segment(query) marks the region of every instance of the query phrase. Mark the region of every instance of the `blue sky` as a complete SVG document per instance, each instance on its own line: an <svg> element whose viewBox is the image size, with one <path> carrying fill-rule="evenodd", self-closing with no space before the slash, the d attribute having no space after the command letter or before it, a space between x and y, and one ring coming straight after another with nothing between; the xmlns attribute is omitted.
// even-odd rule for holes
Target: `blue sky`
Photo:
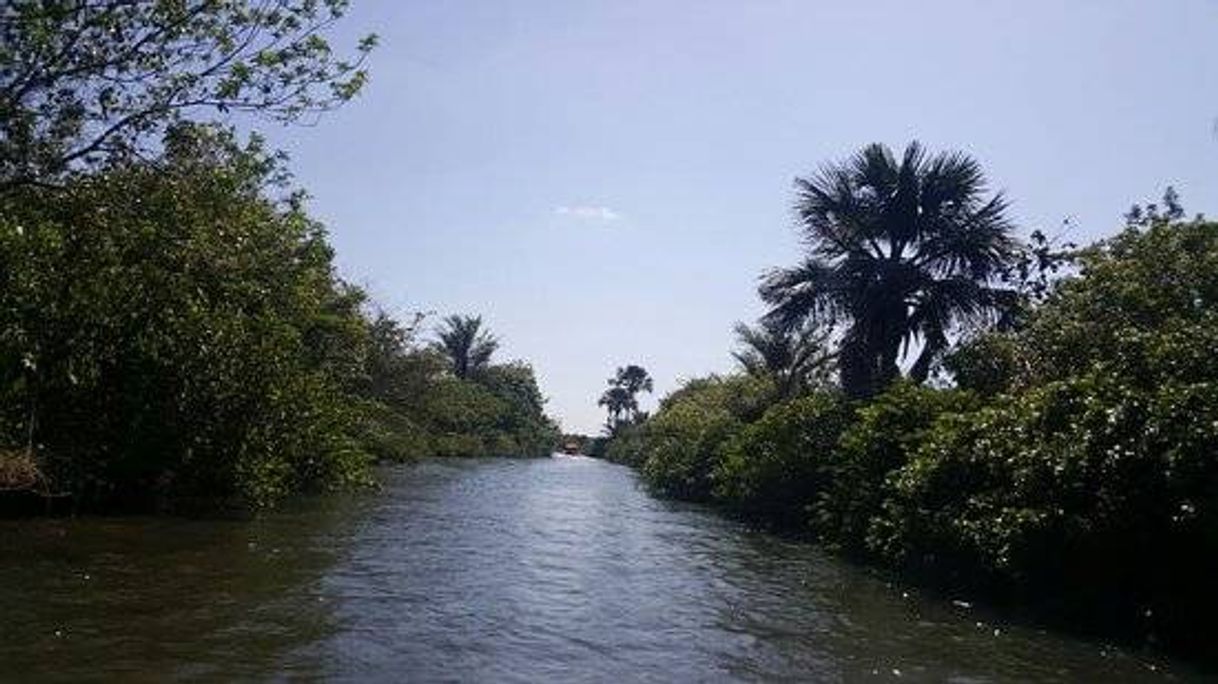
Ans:
<svg viewBox="0 0 1218 684"><path fill-rule="evenodd" d="M340 46L369 31L381 35L366 93L314 127L263 127L272 142L290 153L298 180L313 195L312 209L330 228L344 276L366 287L389 312L481 313L503 341L502 356L532 361L555 414L567 430L595 432L603 419L595 401L616 365L641 362L656 378L658 396L686 378L731 368L732 323L759 315L755 279L765 268L794 262L799 248L790 213L792 179L877 140L898 147L915 138L934 149L963 149L982 161L994 186L1008 192L1020 226L1054 231L1069 217L1076 242L1111 234L1131 202L1156 198L1167 183L1177 187L1189 211L1218 212L1218 0L1122 1L1118 0L862 2L664 0L583 2L356 0L334 37Z"/></svg>

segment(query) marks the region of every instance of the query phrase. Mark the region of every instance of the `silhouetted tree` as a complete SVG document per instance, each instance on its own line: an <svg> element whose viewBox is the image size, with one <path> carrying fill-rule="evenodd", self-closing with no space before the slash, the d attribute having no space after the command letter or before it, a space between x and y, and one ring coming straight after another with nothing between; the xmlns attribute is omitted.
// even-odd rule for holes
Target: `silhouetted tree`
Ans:
<svg viewBox="0 0 1218 684"><path fill-rule="evenodd" d="M741 349L733 352L734 357L748 375L759 378L768 378L773 382L781 397L791 397L824 380L828 373L834 355L827 347L829 332L805 326L790 330L771 321L763 321L755 327L742 323L736 325L735 330Z"/></svg>
<svg viewBox="0 0 1218 684"><path fill-rule="evenodd" d="M653 391L653 381L646 370L640 366L631 364L617 369L615 376L608 380L609 387L598 400L598 405L606 408L609 413L606 426L610 433L615 433L623 424L635 424L647 416L639 411L637 395L644 391L649 393Z"/></svg>
<svg viewBox="0 0 1218 684"><path fill-rule="evenodd" d="M445 353L450 362L454 375L461 379L467 379L486 368L499 345L498 340L482 327L481 316L452 315L445 318L439 331L436 348Z"/></svg>
<svg viewBox="0 0 1218 684"><path fill-rule="evenodd" d="M899 360L917 343L921 348L908 374L917 383L926 380L933 363L949 347L949 335L959 324L991 322L1018 300L1016 290L995 285L1018 251L1006 213L1007 203L1001 192L987 196L987 185L979 163L961 152L947 152L928 156L916 141L908 146L899 162L885 145L873 144L843 163L827 165L809 179L797 178L796 212L809 253L798 267L772 270L763 277L760 294L771 307L765 320L789 329L808 322L833 328L840 333L839 371L844 391L853 398L871 395L900 375Z"/></svg>

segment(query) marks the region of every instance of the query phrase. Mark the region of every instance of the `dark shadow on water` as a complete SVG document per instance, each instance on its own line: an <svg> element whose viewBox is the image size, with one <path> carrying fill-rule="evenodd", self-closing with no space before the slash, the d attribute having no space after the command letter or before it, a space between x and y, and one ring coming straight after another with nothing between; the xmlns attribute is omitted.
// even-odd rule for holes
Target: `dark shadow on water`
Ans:
<svg viewBox="0 0 1218 684"><path fill-rule="evenodd" d="M0 521L0 658L4 677L20 681L104 679L132 681L174 679L223 680L261 678L280 669L279 660L309 663L308 654L340 627L321 585L324 574L344 553L366 502L337 497L299 501L290 507L254 518L94 517ZM316 661L310 672L324 672L324 662Z"/></svg>

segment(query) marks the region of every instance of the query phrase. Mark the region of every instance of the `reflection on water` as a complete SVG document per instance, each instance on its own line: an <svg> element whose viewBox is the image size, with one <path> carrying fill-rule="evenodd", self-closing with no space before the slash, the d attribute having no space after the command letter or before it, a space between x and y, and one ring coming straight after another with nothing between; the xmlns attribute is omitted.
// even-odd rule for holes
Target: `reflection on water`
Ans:
<svg viewBox="0 0 1218 684"><path fill-rule="evenodd" d="M336 501L316 502L307 513L275 515L252 521L200 521L138 518L9 521L0 524L0 679L29 681L53 675L64 682L107 675L122 680L165 678L213 680L257 678L274 671L314 670L316 647L337 629L323 586L324 574L347 545L353 508Z"/></svg>
<svg viewBox="0 0 1218 684"><path fill-rule="evenodd" d="M244 680L323 679L358 681L847 681L898 678L939 681L1155 681L1196 678L1178 666L1026 628L995 624L972 610L924 599L803 544L752 531L695 507L654 500L639 490L630 471L594 460L569 457L538 461L433 461L386 471L384 494L315 501L251 521L191 521L156 519L44 520L0 523L0 679Z"/></svg>

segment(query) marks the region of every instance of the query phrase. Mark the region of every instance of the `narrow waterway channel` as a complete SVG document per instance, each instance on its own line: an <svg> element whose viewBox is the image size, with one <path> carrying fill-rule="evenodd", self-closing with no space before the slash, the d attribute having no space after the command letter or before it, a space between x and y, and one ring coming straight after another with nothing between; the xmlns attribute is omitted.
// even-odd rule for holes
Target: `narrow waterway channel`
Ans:
<svg viewBox="0 0 1218 684"><path fill-rule="evenodd" d="M251 521L120 518L47 519L0 522L0 679L7 681L184 681L265 680L562 682L811 681L1193 681L1198 675L1175 663L1027 627L1001 624L971 606L929 599L805 544L758 532L698 507L656 500L640 489L631 470L578 456L538 460L433 460L383 471L384 492L307 501Z"/></svg>

